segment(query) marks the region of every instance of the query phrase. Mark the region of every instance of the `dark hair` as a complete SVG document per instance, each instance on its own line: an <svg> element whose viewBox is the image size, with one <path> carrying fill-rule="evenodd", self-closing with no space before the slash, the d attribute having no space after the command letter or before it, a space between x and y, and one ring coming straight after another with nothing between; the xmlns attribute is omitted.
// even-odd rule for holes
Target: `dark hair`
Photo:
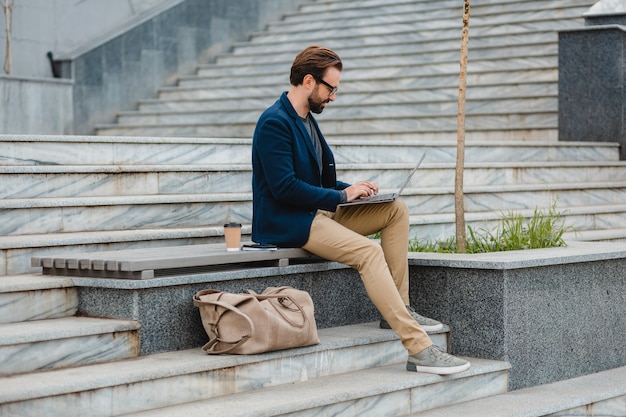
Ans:
<svg viewBox="0 0 626 417"><path fill-rule="evenodd" d="M327 68L334 67L341 71L342 69L342 62L338 55L333 51L325 47L316 45L312 45L304 49L297 55L292 64L290 76L290 84L296 86L302 84L304 77L309 73L317 79L322 78Z"/></svg>

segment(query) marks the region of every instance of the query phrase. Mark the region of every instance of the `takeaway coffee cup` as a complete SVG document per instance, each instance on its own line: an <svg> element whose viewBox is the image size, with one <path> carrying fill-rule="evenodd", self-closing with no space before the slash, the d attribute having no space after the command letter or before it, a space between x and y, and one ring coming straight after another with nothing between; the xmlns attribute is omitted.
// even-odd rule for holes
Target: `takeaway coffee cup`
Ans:
<svg viewBox="0 0 626 417"><path fill-rule="evenodd" d="M231 223L224 224L224 232L226 247L227 251L240 251L241 233L241 229L242 225L238 223L231 222Z"/></svg>

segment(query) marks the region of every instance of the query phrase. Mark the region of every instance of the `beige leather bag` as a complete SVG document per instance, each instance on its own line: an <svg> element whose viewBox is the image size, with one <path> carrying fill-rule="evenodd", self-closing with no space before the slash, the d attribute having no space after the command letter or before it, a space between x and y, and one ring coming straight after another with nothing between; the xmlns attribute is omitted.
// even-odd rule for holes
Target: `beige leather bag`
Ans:
<svg viewBox="0 0 626 417"><path fill-rule="evenodd" d="M296 347L318 344L319 340L314 315L314 305L308 292L285 286L283 287L269 287L261 295L249 290L248 293L234 294L210 289L197 292L194 296L194 305L199 307L203 325L210 339L203 347L204 351L210 354L228 353L233 354L253 354Z"/></svg>

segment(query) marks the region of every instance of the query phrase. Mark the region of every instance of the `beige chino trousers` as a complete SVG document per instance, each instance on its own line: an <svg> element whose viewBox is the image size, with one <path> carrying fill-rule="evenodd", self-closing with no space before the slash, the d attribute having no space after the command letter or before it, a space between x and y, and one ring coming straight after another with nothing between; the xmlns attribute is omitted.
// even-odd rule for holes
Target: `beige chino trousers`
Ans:
<svg viewBox="0 0 626 417"><path fill-rule="evenodd" d="M365 289L372 302L399 337L410 355L420 352L432 344L430 338L417 322L411 317L406 308L409 304L408 265L407 254L409 238L409 217L407 205L399 200L390 203L372 204L340 207L335 213L319 210L311 226L309 240L302 248L323 258L350 266L358 271L364 284ZM381 244L365 236L381 231Z"/></svg>

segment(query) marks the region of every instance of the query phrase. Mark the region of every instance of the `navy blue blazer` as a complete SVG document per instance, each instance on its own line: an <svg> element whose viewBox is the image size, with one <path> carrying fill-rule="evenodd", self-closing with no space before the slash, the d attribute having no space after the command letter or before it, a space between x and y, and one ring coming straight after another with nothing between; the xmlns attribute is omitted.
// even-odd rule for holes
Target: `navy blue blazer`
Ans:
<svg viewBox="0 0 626 417"><path fill-rule="evenodd" d="M253 174L252 178L253 200L252 238L253 242L273 244L284 247L301 247L307 242L312 222L318 208L334 212L340 200L340 191L350 185L337 180L334 157L315 120L314 125L318 133L323 151L322 172L320 172L317 156L311 139L304 125L284 92L279 99L260 116L253 136L252 153Z"/></svg>

